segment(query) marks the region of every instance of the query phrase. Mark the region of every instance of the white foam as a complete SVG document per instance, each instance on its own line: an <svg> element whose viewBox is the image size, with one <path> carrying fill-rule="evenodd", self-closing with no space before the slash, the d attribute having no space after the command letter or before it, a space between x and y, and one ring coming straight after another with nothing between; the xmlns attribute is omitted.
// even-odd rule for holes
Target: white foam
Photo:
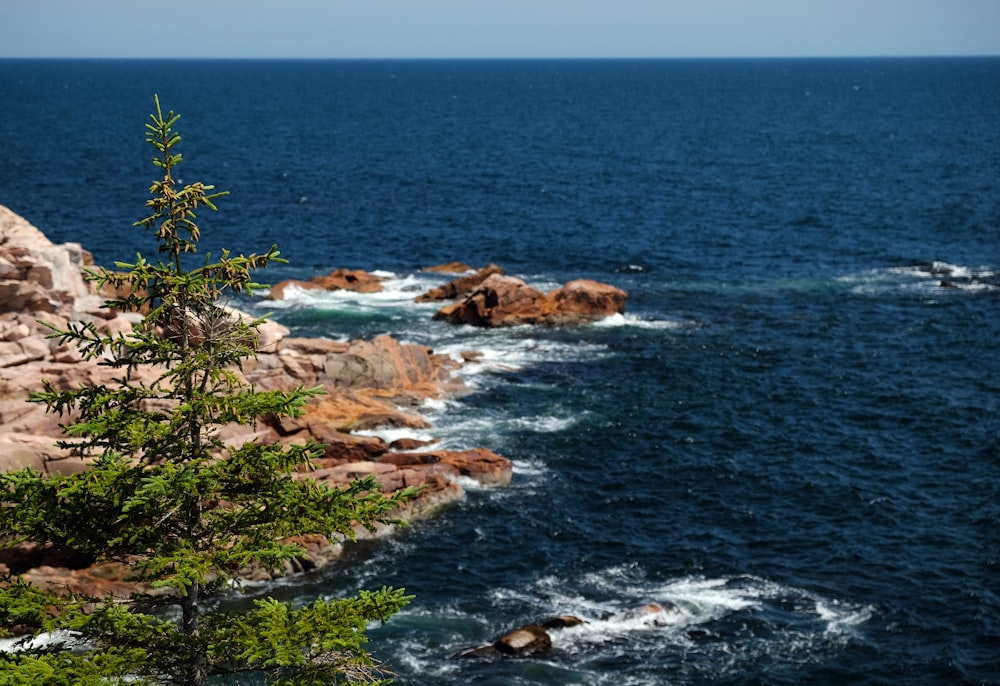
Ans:
<svg viewBox="0 0 1000 686"><path fill-rule="evenodd" d="M26 650L36 650L63 644L70 648L79 646L81 642L80 634L65 629L53 632L40 634L36 636L25 637L5 638L0 639L0 653L20 652Z"/></svg>
<svg viewBox="0 0 1000 686"><path fill-rule="evenodd" d="M747 588L733 587L728 579L718 578L716 579L682 579L662 587L657 591L674 603L688 609L692 615L702 621L717 618L726 614L760 607L760 599L767 596L763 589L751 587Z"/></svg>
<svg viewBox="0 0 1000 686"><path fill-rule="evenodd" d="M305 288L295 283L291 283L286 286L281 300L262 300L253 302L256 307L267 309L271 308L310 307L322 308L351 306L365 309L406 306L422 312L427 309L439 307L440 303L417 303L414 298L435 285L416 275L399 276L392 272L376 271L372 274L382 277L382 289L376 292L366 293L343 289L315 289ZM260 295L270 295L269 291L260 291Z"/></svg>
<svg viewBox="0 0 1000 686"><path fill-rule="evenodd" d="M851 633L859 626L870 620L874 612L873 608L868 606L862 607L846 607L836 600L831 601L817 600L816 605L816 615L827 623L826 634L836 634Z"/></svg>
<svg viewBox="0 0 1000 686"><path fill-rule="evenodd" d="M652 330L667 330L685 327L689 325L675 320L663 319L647 319L641 318L633 314L627 314L616 313L616 314L594 321L591 325L597 328L607 328L628 327Z"/></svg>
<svg viewBox="0 0 1000 686"><path fill-rule="evenodd" d="M483 492L497 490L498 486L486 484L471 477L463 476L454 476L449 479L460 486L464 492Z"/></svg>
<svg viewBox="0 0 1000 686"><path fill-rule="evenodd" d="M526 430L538 433L555 433L566 430L577 424L584 415L580 414L579 415L567 417L563 416L537 416L513 418L507 422L508 426L515 430Z"/></svg>
<svg viewBox="0 0 1000 686"><path fill-rule="evenodd" d="M549 471L548 467L541 460L528 460L518 459L513 461L512 470L514 475L531 479L546 475Z"/></svg>
<svg viewBox="0 0 1000 686"><path fill-rule="evenodd" d="M412 439L420 441L431 441L435 439L432 433L408 428L395 428L388 427L384 428L365 430L360 430L353 432L358 435L371 436L379 438L387 443L391 443L397 440L404 439Z"/></svg>
<svg viewBox="0 0 1000 686"><path fill-rule="evenodd" d="M972 267L940 261L935 261L928 264L873 269L836 278L838 282L850 285L853 292L865 295L876 295L897 290L914 290L924 293L936 293L975 291L992 291L999 287L990 280L996 278L996 271L984 266ZM950 287L943 288L944 283Z"/></svg>
<svg viewBox="0 0 1000 686"><path fill-rule="evenodd" d="M479 353L478 357L465 363L461 370L462 375L474 376L479 374L521 370L545 362L571 361L585 359L596 359L609 353L606 345L578 341L568 342L541 339L516 334L522 333L512 329L478 331L459 341L452 341L436 346L437 351L459 360L463 351L474 350ZM525 331L533 331L529 326Z"/></svg>
<svg viewBox="0 0 1000 686"><path fill-rule="evenodd" d="M539 578L532 592L517 593L509 591L497 594L498 603L525 603L547 608L553 616L568 614L586 620L587 624L552 631L553 640L568 650L594 650L607 643L625 642L639 650L644 645L663 643L684 646L692 643L690 631L717 622L738 622L742 625L754 618L771 626L765 635L755 636L751 630L744 639L748 645L732 646L722 644L716 648L763 653L800 648L807 652L823 641L848 639L874 614L871 608L822 597L809 591L750 576L727 578L683 577L651 585L640 569L630 565L621 565L593 572L571 582L553 575ZM569 594L567 588L579 589Z"/></svg>
<svg viewBox="0 0 1000 686"><path fill-rule="evenodd" d="M450 398L439 398L428 398L423 401L420 406L424 413L442 415L448 412L458 405L458 401Z"/></svg>
<svg viewBox="0 0 1000 686"><path fill-rule="evenodd" d="M513 433L557 433L568 429L581 421L583 415L574 417L557 415L516 417L512 417L499 413L465 415L453 413L431 418L434 424L433 435L440 439L440 447L456 449L475 445L488 447L501 444L507 436ZM374 435L383 436L380 431Z"/></svg>

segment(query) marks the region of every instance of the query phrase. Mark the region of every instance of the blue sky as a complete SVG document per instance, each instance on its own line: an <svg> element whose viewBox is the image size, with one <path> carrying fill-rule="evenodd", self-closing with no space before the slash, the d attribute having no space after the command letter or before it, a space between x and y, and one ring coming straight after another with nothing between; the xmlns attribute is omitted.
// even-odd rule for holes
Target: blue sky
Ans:
<svg viewBox="0 0 1000 686"><path fill-rule="evenodd" d="M543 57L678 57L1000 55L1000 0L274 0L171 0L161 3L138 0L0 0L0 57L444 58Z"/></svg>

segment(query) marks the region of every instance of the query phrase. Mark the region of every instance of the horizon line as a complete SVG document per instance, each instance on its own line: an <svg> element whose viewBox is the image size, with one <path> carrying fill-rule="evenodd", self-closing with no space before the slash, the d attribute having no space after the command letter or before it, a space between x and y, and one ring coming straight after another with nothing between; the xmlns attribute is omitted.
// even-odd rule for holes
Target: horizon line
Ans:
<svg viewBox="0 0 1000 686"><path fill-rule="evenodd" d="M153 60L176 61L210 60L219 61L583 61L726 60L796 60L861 59L953 59L1000 58L1000 53L927 53L901 54L844 54L810 55L779 54L771 55L688 55L666 56L471 56L253 56L122 56L106 55L84 56L30 56L0 55L0 60L109 60L132 61Z"/></svg>

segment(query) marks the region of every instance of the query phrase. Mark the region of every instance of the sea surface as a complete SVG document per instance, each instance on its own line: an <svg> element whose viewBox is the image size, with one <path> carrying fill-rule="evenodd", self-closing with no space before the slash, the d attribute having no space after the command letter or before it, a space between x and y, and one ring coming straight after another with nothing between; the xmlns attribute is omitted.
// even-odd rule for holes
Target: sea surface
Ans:
<svg viewBox="0 0 1000 686"><path fill-rule="evenodd" d="M261 251L276 242L291 262L261 275L271 282L356 267L387 276L387 292L374 295L296 293L282 304L246 303L305 335L346 339L386 333L445 352L483 351L483 358L462 371L471 393L425 407L445 447L488 447L514 460L514 483L501 489L469 486L466 500L385 540L356 545L334 569L267 589L295 602L391 584L417 596L408 608L371 632L372 648L406 686L609 686L733 684L998 684L1000 671L1000 59L832 59L828 60L494 61L0 61L0 200L58 241L80 241L102 265L154 252L150 239L134 227L155 172L143 134L154 96L181 115L182 180L213 183L231 194L202 219L204 250ZM544 291L576 277L605 281L628 291L627 313L598 324L552 329L475 330L431 321L436 306L414 304L413 297L448 279L421 269L456 259L478 267L493 262ZM532 659L454 659L454 654L518 626L567 613L589 623L552 631L552 653ZM671 609L644 615L632 612L655 601Z"/></svg>

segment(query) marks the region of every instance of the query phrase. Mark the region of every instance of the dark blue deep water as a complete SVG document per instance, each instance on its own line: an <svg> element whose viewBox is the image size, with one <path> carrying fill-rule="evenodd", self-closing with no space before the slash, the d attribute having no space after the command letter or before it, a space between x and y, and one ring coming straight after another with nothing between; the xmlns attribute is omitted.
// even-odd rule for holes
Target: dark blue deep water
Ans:
<svg viewBox="0 0 1000 686"><path fill-rule="evenodd" d="M204 180L232 192L204 222L204 248L252 251L277 243L292 263L266 274L271 281L349 267L386 272L390 288L382 296L302 295L282 304L275 317L302 334L342 338L388 333L444 351L482 350L486 357L464 372L472 394L426 408L446 446L488 446L515 461L514 484L501 490L470 487L467 500L386 540L356 546L337 569L271 590L293 600L387 584L405 586L417 600L373 634L373 648L407 686L729 684L1000 684L1000 59L739 61L235 62L0 61L0 200L58 241L81 241L104 265L152 247L137 228L153 169L142 130L157 92L166 108L180 111L184 181ZM543 289L580 276L616 284L629 292L627 316L580 329L480 331L438 325L411 297L444 280L419 268L451 260L497 264ZM554 651L543 659L468 662L448 657L513 627L557 614L576 614L591 623L553 632ZM654 601L674 603L677 611L636 618L627 611Z"/></svg>

